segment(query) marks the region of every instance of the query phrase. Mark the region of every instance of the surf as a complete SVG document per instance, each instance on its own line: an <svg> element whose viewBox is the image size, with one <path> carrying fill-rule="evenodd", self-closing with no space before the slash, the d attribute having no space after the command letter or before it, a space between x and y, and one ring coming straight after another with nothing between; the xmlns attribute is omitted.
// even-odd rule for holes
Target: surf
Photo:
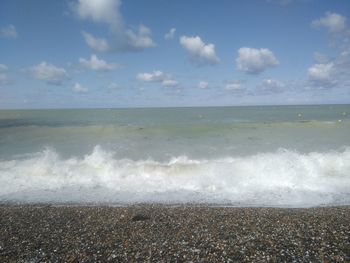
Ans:
<svg viewBox="0 0 350 263"><path fill-rule="evenodd" d="M192 159L184 155L170 158L166 161L162 162L151 159L132 160L128 159L118 159L115 152L105 150L100 146L95 146L91 152L81 157L73 156L63 159L58 152L53 149L47 148L35 153L19 156L11 160L0 160L0 202L22 202L87 203L85 202L124 204L141 202L176 203L205 203L226 204L238 206L290 206L297 207L344 204L350 204L350 148L346 148L335 151L303 153L286 149L280 149L274 152L264 152L246 156L228 156L224 158L210 159Z"/></svg>

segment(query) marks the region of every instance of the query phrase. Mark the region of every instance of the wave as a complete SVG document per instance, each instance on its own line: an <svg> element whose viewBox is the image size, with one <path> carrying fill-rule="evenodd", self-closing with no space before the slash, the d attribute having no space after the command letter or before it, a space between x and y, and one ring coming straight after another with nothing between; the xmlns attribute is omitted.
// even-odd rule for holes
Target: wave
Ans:
<svg viewBox="0 0 350 263"><path fill-rule="evenodd" d="M0 202L15 202L96 203L105 203L124 204L142 202L177 203L210 203L240 206L288 206L299 207L325 205L350 204L350 149L346 148L338 151L302 153L285 149L281 149L275 152L263 153L242 157L231 157L207 160L191 159L185 156L180 156L172 158L166 162L160 162L150 159L144 160L116 159L114 153L96 146L91 153L81 157L61 158L55 150L48 149L12 160L0 160Z"/></svg>

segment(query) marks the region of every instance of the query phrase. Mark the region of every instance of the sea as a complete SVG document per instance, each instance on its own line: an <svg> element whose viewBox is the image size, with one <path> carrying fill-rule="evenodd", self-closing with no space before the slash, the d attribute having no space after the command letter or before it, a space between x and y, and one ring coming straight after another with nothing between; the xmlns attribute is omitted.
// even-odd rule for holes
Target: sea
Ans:
<svg viewBox="0 0 350 263"><path fill-rule="evenodd" d="M104 204L115 205L125 205L138 203L183 204L198 204L246 207L254 206L271 207L302 207L344 205L350 205L350 105L311 105L307 106L260 106L224 107L97 109L0 110L0 203Z"/></svg>

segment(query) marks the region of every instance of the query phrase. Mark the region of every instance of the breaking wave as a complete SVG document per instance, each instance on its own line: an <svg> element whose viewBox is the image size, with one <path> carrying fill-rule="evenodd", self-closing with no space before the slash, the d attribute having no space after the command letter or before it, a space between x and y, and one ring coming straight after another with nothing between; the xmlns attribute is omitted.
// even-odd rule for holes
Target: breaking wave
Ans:
<svg viewBox="0 0 350 263"><path fill-rule="evenodd" d="M12 160L0 160L0 202L15 202L92 203L128 204L137 202L180 203L207 203L240 206L288 206L299 207L325 205L350 204L350 149L325 152L313 152L305 154L289 150L282 149L275 152L263 153L242 157L231 157L207 160L191 159L185 156L174 157L165 162L160 162L149 159L145 160L116 159L113 152L106 151L97 145L91 153L81 157L61 158L55 150L48 149Z"/></svg>

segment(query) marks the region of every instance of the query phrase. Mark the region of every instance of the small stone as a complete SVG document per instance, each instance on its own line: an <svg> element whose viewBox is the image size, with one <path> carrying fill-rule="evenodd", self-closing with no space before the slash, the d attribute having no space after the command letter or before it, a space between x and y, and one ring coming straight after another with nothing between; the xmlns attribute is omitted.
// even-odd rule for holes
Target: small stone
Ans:
<svg viewBox="0 0 350 263"><path fill-rule="evenodd" d="M136 214L136 215L132 217L132 221L143 221L150 220L150 217L146 215L142 214Z"/></svg>

